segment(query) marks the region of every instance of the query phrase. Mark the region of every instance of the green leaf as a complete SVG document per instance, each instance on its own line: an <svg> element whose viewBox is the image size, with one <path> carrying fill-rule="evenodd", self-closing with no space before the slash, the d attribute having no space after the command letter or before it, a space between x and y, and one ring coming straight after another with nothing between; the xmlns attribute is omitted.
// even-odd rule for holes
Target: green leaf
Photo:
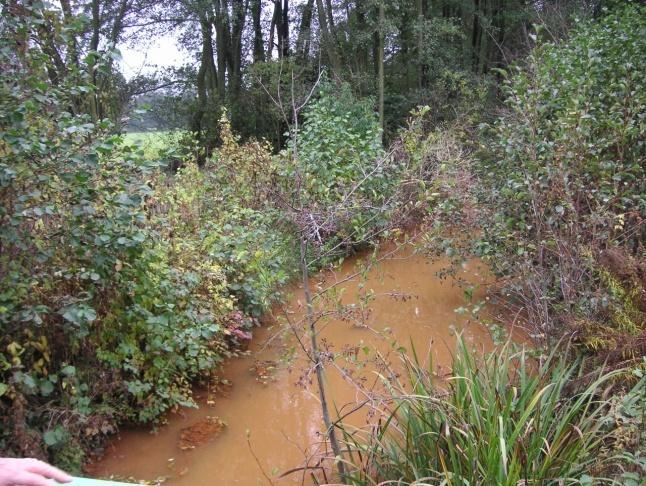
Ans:
<svg viewBox="0 0 646 486"><path fill-rule="evenodd" d="M45 396L49 396L54 390L54 385L48 380L41 380L40 385L40 391L41 395Z"/></svg>
<svg viewBox="0 0 646 486"><path fill-rule="evenodd" d="M46 431L43 435L43 439L46 445L50 447L55 447L61 445L67 441L69 434L60 424L53 429Z"/></svg>
<svg viewBox="0 0 646 486"><path fill-rule="evenodd" d="M61 369L61 373L62 373L68 377L72 377L75 376L76 372L76 368L74 366L68 365L66 366L65 366Z"/></svg>

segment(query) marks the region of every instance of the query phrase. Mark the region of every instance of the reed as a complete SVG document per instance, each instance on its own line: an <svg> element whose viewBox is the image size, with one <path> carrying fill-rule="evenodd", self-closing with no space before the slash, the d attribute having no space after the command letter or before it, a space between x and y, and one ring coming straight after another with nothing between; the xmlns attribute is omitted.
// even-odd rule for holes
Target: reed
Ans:
<svg viewBox="0 0 646 486"><path fill-rule="evenodd" d="M345 483L362 485L385 484L481 485L578 484L596 459L595 454L605 437L602 425L607 403L602 397L604 390L619 370L582 379L582 362L568 360L563 352L555 351L539 364L526 350L509 343L493 353L480 357L459 337L450 377L437 380L432 365L422 366L416 354L404 358L406 373L395 384L389 383L390 404L378 424L370 431L342 426L347 453L348 472ZM577 388L576 382L587 383Z"/></svg>

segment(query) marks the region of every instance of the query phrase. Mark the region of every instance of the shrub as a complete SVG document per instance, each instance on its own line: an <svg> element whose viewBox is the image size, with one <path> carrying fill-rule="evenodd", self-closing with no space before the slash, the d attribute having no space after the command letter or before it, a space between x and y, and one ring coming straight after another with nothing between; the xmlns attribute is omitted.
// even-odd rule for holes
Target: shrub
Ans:
<svg viewBox="0 0 646 486"><path fill-rule="evenodd" d="M370 99L360 101L355 98L347 85L335 86L331 84L323 84L319 93L319 97L310 104L305 112L303 126L297 135L298 157L305 187L303 192L309 197L332 203L340 201L349 190L366 175L365 171L379 158L383 156L380 128ZM370 187L362 187L361 191L370 191L375 189L374 185L385 182L375 177Z"/></svg>
<svg viewBox="0 0 646 486"><path fill-rule="evenodd" d="M188 150L179 153L185 166L176 175L165 171L142 149L124 144L109 122L95 121L76 110L95 89L81 70L72 70L53 84L47 75L51 60L37 49L0 49L0 330L0 450L3 455L35 456L57 461L70 470L78 470L86 449L96 445L122 421L148 422L157 420L168 408L192 404L192 382L210 376L222 359L235 353L238 345L250 338L255 321L244 310L256 316L275 298L276 287L288 279L288 240L277 230L276 215L245 207L257 188L240 179L236 193L223 194L226 176L222 170L200 171L191 160L197 156ZM21 7L22 16L12 16L0 24L0 44L10 46L41 27L42 17L60 15L39 4ZM232 140L221 155L242 168L244 161L270 160L263 145L239 146ZM64 44L73 27L55 32L52 41ZM103 57L92 52L93 62L100 67Z"/></svg>
<svg viewBox="0 0 646 486"><path fill-rule="evenodd" d="M134 269L146 271L147 233L141 226L145 218L141 206L151 189L141 180L150 169L137 153L127 149L118 150L119 137L108 135L109 122L94 122L87 116L74 114L74 110L93 89L81 72L73 70L53 86L46 77L50 59L35 49L13 52L9 48L0 50L0 200L0 327L2 331L0 354L0 408L2 415L0 446L4 453L42 456L60 449L71 436L86 443L113 429L115 416L120 416L128 403L111 400L124 384L115 372L96 359L101 346L101 335L115 298L136 276ZM31 34L45 15L51 15L42 5L35 5L2 23L1 45L14 45L18 36ZM73 35L73 27L55 35ZM65 455L74 458L71 447Z"/></svg>
<svg viewBox="0 0 646 486"><path fill-rule="evenodd" d="M294 277L298 264L294 250L296 246L294 235L285 228L281 229L280 212L267 210L259 211L239 207L228 210L225 221L218 225L207 225L208 236L204 240L203 247L208 256L221 263L226 270L229 290L236 298L241 309L256 319L280 298L280 289Z"/></svg>
<svg viewBox="0 0 646 486"><path fill-rule="evenodd" d="M238 137L232 133L228 119L224 115L220 121L220 134L223 144L201 170L190 160L174 175L159 173L155 185L159 188L150 208L151 224L156 228L162 240L192 248L197 262L210 262L218 266L226 279L226 290L241 310L256 319L278 298L279 288L291 278L297 266L293 252L295 241L290 227L282 222L281 214L273 205L278 175L270 145L250 139L241 145Z"/></svg>
<svg viewBox="0 0 646 486"><path fill-rule="evenodd" d="M514 276L505 292L517 298L516 305L544 337L572 329L579 331L584 343L599 346L599 335L594 329L614 329L634 336L644 332L643 300L628 302L628 312L618 312L616 307L622 305L612 281L602 268L603 253L609 251L622 256L627 263L641 252L644 233L643 219L646 209L643 186L644 123L646 100L643 72L646 67L644 36L644 6L628 3L608 12L596 22L583 22L565 43L538 45L524 67L516 67L505 86L507 111L493 127L487 154L481 153L480 171L484 181L481 201L491 209L491 216L483 226L483 236L477 246L479 255L486 259L498 274ZM615 346L609 339L601 348L613 350ZM643 288L643 280L631 283ZM630 325L624 318L632 314Z"/></svg>
<svg viewBox="0 0 646 486"><path fill-rule="evenodd" d="M303 126L292 137L289 143L289 150L284 153L285 169L280 173L287 193L285 199L308 210L308 219L314 222L298 221L299 226L313 226L311 233L308 237L320 248L326 248L321 253L335 256L342 255L354 246L369 242L373 235L388 224L399 174L399 168L395 160L387 155L382 148L380 127L370 99L357 100L347 85L335 85L326 82L321 88L317 98L305 109Z"/></svg>

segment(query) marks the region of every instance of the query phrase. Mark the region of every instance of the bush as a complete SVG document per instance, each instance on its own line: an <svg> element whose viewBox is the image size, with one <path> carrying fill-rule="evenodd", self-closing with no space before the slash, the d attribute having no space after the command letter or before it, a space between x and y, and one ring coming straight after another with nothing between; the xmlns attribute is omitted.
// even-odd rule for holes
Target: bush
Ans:
<svg viewBox="0 0 646 486"><path fill-rule="evenodd" d="M244 178L228 194L222 190L228 183L225 160L245 171L245 163L272 160L263 144L239 146L235 140L227 140L218 165L201 172L191 160L196 155L188 151L179 153L184 166L174 175L165 170L141 149L124 144L109 122L95 121L76 110L95 89L82 70L70 72L53 84L48 77L49 58L36 50L0 49L0 272L0 446L1 455L34 456L56 461L70 470L78 470L86 449L94 446L124 421L149 422L158 420L165 411L181 405L192 405L192 383L209 377L225 357L233 355L240 344L250 340L256 316L272 302L278 286L290 276L289 241L279 230L276 213L254 210L250 201L267 196ZM38 4L0 23L1 45L15 45L21 36L39 29L43 15L59 15ZM101 67L102 56L93 52L93 60ZM61 29L55 36L71 35L71 30ZM65 37L52 39L64 45ZM260 199L254 207L265 209Z"/></svg>
<svg viewBox="0 0 646 486"><path fill-rule="evenodd" d="M479 255L486 259L498 274L514 276L505 292L517 298L516 305L544 337L576 329L585 345L614 351L621 335L638 335L644 332L644 278L624 280L621 274L604 264L608 252L625 261L622 266L639 268L629 262L642 251L646 205L643 191L646 87L642 73L646 67L646 48L643 35L645 7L629 3L593 22L585 22L573 32L570 39L559 45L548 43L537 47L523 68L517 66L505 87L507 111L493 127L487 155L482 154L479 168L484 181L482 200L492 211L483 228L483 237L477 246ZM645 349L634 341L627 348L624 358L640 356ZM624 290L618 292L616 284L624 285Z"/></svg>
<svg viewBox="0 0 646 486"><path fill-rule="evenodd" d="M103 343L101 334L110 332L111 324L120 326L119 317L111 313L115 300L123 298L128 306L131 302L126 290L142 273L150 272L142 203L152 190L141 180L151 170L138 154L128 149L119 150L120 137L108 135L109 124L73 112L94 89L80 71L72 71L54 86L48 81L46 68L51 60L36 50L15 51L3 48L0 52L0 207L0 326L2 330L0 353L0 409L2 413L0 448L6 454L43 456L58 450L72 437L87 444L114 428L115 418L123 416L129 400L121 396L124 383L120 376L96 357ZM0 33L2 45L13 45L18 37L38 29L43 15L50 15L41 6L26 8L24 16L7 18ZM140 336L136 346L145 345L145 333ZM72 36L73 30L62 32Z"/></svg>
<svg viewBox="0 0 646 486"><path fill-rule="evenodd" d="M305 183L304 193L309 197L332 203L342 200L346 193L366 175L366 171L376 160L384 155L381 145L381 130L370 99L360 101L355 99L347 85L335 86L331 84L325 84L320 88L319 97L310 104L305 112L303 126L298 135L298 156L303 179ZM374 176L370 181L373 187L361 187L362 191L368 192L377 189L373 186L385 182Z"/></svg>
<svg viewBox="0 0 646 486"><path fill-rule="evenodd" d="M357 100L347 85L335 85L326 82L320 89L319 96L310 103L305 112L303 125L297 133L292 133L288 151L284 153L285 167L281 174L287 194L286 198L307 209L313 226L317 226L310 238L321 248L328 248L322 254L329 253L330 248L337 248L330 255L342 255L354 246L369 242L376 231L387 226L392 208L399 172L397 163L382 150L380 127L370 99ZM305 220L298 225L310 225Z"/></svg>
<svg viewBox="0 0 646 486"><path fill-rule="evenodd" d="M162 177L157 184L161 189L158 202L165 215L159 222L163 225L163 238L171 240L181 235L191 235L193 246L199 250L199 259L215 262L221 267L227 280L226 289L244 312L256 319L278 298L280 288L292 277L297 266L293 250L296 244L291 227L283 222L283 217L273 204L278 181L278 171L268 143L251 140L240 144L239 137L233 134L228 119L224 115L220 121L220 134L223 144L201 170L193 163L189 163L174 176ZM165 199L176 201L170 205ZM171 213L171 207L179 210Z"/></svg>

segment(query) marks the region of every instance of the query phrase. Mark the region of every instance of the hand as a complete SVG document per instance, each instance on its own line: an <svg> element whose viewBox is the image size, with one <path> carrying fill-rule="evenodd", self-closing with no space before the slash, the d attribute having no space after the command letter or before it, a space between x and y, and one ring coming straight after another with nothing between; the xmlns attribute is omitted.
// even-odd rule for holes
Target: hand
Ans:
<svg viewBox="0 0 646 486"><path fill-rule="evenodd" d="M48 479L54 479L61 483L67 483L72 481L72 477L60 470L44 462L34 459L28 458L24 459L0 458L0 486L51 486L53 483Z"/></svg>

